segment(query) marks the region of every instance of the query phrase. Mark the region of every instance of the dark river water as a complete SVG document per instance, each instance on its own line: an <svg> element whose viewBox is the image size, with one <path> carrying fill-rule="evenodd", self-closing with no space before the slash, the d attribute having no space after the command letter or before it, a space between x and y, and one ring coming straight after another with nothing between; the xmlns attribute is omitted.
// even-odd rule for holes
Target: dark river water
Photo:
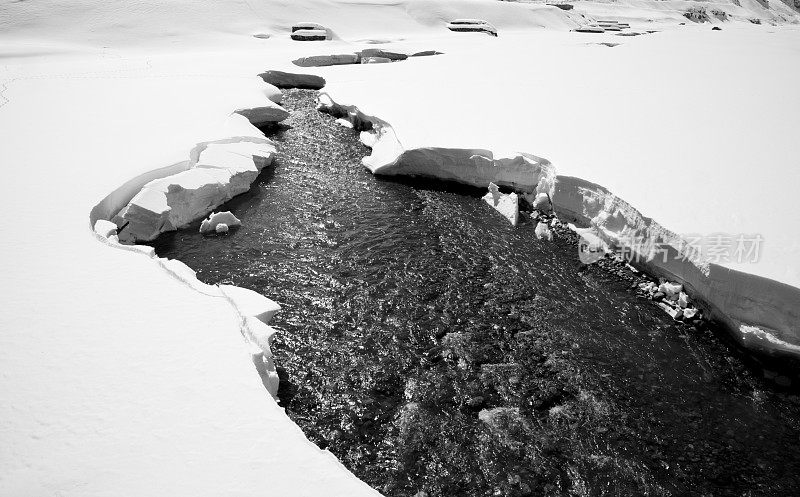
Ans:
<svg viewBox="0 0 800 497"><path fill-rule="evenodd" d="M230 283L256 290L280 303L283 309L272 322L281 331L273 349L282 374L280 402L312 441L334 453L355 475L390 496L555 495L800 495L800 398L791 392L777 391L746 365L713 328L702 332L673 321L651 302L637 297L630 287L633 276L579 264L575 240L563 234L551 242L537 240L530 220L514 228L478 198L480 192L427 182L398 182L372 177L359 162L368 152L353 133L314 109L314 91L288 91L284 103L293 116L271 134L280 151L274 165L265 170L249 192L224 205L244 221L241 228L225 237L202 237L195 227L162 236L155 245L160 256L183 260L207 283Z"/></svg>

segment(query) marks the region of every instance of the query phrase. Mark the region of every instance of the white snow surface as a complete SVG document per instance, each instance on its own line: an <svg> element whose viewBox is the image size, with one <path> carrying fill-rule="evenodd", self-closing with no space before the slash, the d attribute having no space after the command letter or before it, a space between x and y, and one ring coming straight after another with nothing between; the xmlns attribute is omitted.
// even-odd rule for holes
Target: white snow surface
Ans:
<svg viewBox="0 0 800 497"><path fill-rule="evenodd" d="M512 226L517 226L519 219L519 202L518 195L514 192L507 194L500 192L498 186L491 182L488 187L489 191L482 199L510 222Z"/></svg>
<svg viewBox="0 0 800 497"><path fill-rule="evenodd" d="M274 330L256 317L272 311L263 301L252 305L221 288L200 283L185 263L155 259L150 247L118 245L108 222L147 183L185 170L198 144L228 139L261 141L263 135L234 110L268 107L280 97L254 76L268 69L297 72L291 61L301 57L357 51L374 46L407 53L433 49L446 54L388 64L340 66L302 70L326 77L331 97L392 124L382 132L393 135L371 157L427 148L478 151L477 163L486 170L521 150L548 159L561 177L574 176L598 183L675 232L758 232L766 239L761 262L735 268L800 287L800 214L792 200L800 185L797 167L800 96L791 84L800 77L800 31L794 26L768 24L795 15L779 1L764 9L754 0L719 4L732 15L761 17L765 24L721 23L723 31L711 32L709 24L676 26L689 2L580 3L576 9L597 19L617 19L639 30L658 29L662 32L629 38L568 32L580 24L573 15L552 7L485 0L350 0L346 1L54 0L45 3L2 0L0 4L0 161L4 173L0 197L27 235L0 237L4 309L0 316L0 495L126 496L181 495L377 495L327 453L310 444L264 389L275 392L267 346ZM337 34L333 41L299 44L288 39L291 24L306 20L320 22ZM458 17L486 19L498 28L499 37L448 32L445 23ZM757 326L742 325L747 334L768 340ZM614 48L586 44L599 41L622 43ZM538 180L551 176L540 166ZM255 34L287 35L254 39Z"/></svg>

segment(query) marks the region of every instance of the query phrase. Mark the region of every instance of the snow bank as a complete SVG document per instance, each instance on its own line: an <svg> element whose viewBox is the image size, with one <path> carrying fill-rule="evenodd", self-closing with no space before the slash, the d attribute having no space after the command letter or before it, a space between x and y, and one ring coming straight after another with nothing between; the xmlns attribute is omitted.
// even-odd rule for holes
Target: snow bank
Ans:
<svg viewBox="0 0 800 497"><path fill-rule="evenodd" d="M372 149L372 154L363 159L364 164L373 174L392 176L430 177L462 183L483 188L491 183L524 192L549 193L553 192L554 170L549 161L531 154L495 152L483 149L420 148L408 150L404 149L390 125L381 119L363 113L356 106L342 105L335 102L325 93L319 96L318 108L335 116L348 119L357 130L367 129L361 133L361 141Z"/></svg>
<svg viewBox="0 0 800 497"><path fill-rule="evenodd" d="M627 248L631 257L643 259L639 265L649 272L683 284L708 312L710 316L726 324L743 346L760 352L800 354L800 289L772 280L722 267L699 258L697 253L686 251L687 241L664 228L603 187L574 177L556 175L554 167L546 159L522 153L510 158L494 159L491 151L433 147L405 150L388 123L360 111L357 107L338 104L328 94L322 94L319 101L320 109L350 120L358 128L371 128L362 133L362 142L373 147L373 153L364 159L365 166L375 174L430 177L477 186L501 184L524 193L547 194L559 216L591 226L609 249L619 248L628 240L639 240L650 252ZM540 223L535 230L538 238L552 239L552 235L546 224ZM483 198L496 207L500 200L490 194ZM654 258L655 247L664 252L661 258Z"/></svg>
<svg viewBox="0 0 800 497"><path fill-rule="evenodd" d="M198 145L184 166L187 170L148 182L113 219L120 228L119 239L129 243L152 240L163 232L178 229L207 214L215 208L239 194L246 192L263 167L271 163L275 152L274 144L270 140L250 138L244 139L234 138L229 140Z"/></svg>
<svg viewBox="0 0 800 497"><path fill-rule="evenodd" d="M655 275L680 282L707 311L709 316L725 323L739 342L747 348L766 353L800 353L800 288L721 266L710 262L692 249L688 241L667 229L652 219L644 216L635 208L601 186L574 177L558 176L553 200L560 216L589 226L610 250L622 250L639 263L635 264ZM676 294L682 289L675 287L667 293Z"/></svg>

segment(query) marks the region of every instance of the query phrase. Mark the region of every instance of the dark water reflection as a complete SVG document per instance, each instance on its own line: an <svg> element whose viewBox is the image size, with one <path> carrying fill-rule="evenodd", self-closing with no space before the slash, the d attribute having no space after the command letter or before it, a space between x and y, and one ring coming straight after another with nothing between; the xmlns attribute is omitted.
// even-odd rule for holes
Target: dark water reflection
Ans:
<svg viewBox="0 0 800 497"><path fill-rule="evenodd" d="M313 109L312 92L289 92L286 104L294 112L285 128L276 132L280 156L250 191L227 205L245 224L230 236L203 238L193 229L163 236L156 245L159 255L186 261L203 281L232 283L261 292L284 306L273 322L282 332L275 345L277 361L286 369L280 397L289 414L313 441L335 453L358 476L388 495L563 495L789 495L800 489L800 403L797 396L771 391L711 332L700 332L673 322L653 304L635 297L626 280L596 267L580 271L573 240L536 241L531 222L513 228L478 199L476 192L443 186L385 181L369 176L358 160L368 152L349 131Z"/></svg>

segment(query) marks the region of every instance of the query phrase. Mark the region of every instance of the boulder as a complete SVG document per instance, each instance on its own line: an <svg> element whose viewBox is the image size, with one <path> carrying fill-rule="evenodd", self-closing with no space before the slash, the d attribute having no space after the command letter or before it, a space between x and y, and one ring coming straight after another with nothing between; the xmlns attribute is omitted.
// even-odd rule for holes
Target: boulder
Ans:
<svg viewBox="0 0 800 497"><path fill-rule="evenodd" d="M433 50L429 50L425 51L417 52L411 55L411 57L429 56L440 55L444 53Z"/></svg>
<svg viewBox="0 0 800 497"><path fill-rule="evenodd" d="M372 48L368 49L365 49L357 53L362 58L368 58L372 57L385 58L389 59L393 61L398 61L407 59L409 57L405 54L387 51L381 49Z"/></svg>
<svg viewBox="0 0 800 497"><path fill-rule="evenodd" d="M298 66L303 67L314 67L340 65L352 64L356 64L360 61L358 55L354 54L339 54L323 55L304 57L294 60L293 63Z"/></svg>
<svg viewBox="0 0 800 497"><path fill-rule="evenodd" d="M243 116L249 120L255 126L279 122L284 120L289 117L290 113L278 104L272 104L267 106L242 109L238 109L234 112Z"/></svg>
<svg viewBox="0 0 800 497"><path fill-rule="evenodd" d="M325 79L316 75L292 73L274 70L270 70L258 75L266 82L278 88L284 89L293 88L319 90L325 86Z"/></svg>

